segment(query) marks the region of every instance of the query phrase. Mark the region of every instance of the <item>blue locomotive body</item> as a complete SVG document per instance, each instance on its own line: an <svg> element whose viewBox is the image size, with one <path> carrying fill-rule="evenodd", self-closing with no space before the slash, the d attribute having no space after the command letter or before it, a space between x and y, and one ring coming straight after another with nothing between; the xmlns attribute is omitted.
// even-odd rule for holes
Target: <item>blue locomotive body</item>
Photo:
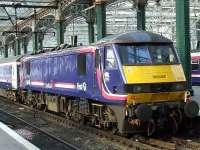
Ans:
<svg viewBox="0 0 200 150"><path fill-rule="evenodd" d="M124 105L127 95L118 94L118 93L113 94L109 93L110 84L105 83L101 72L99 68L95 68L95 47L86 47L88 48L83 48L67 50L63 50L59 52L53 52L37 56L26 57L22 59L21 70L21 88L25 90L38 91L40 92L56 94L66 96L81 97L87 99L91 99L109 104L117 104ZM120 80L120 76L116 76L119 74L119 69L117 68L109 72L116 75L111 79L113 84L120 83L124 83ZM121 94L123 92L122 87L120 91ZM104 84L101 83L104 82Z"/></svg>
<svg viewBox="0 0 200 150"><path fill-rule="evenodd" d="M144 132L148 131L149 136L158 128L172 128L177 131L178 124L185 120L181 116L192 118L198 114L199 108L197 104L190 99L190 95L185 86L185 76L172 42L164 37L153 33L140 31L142 32L131 32L107 37L97 42L95 46L64 49L57 51L25 56L12 63L12 69L8 66L1 67L0 62L0 87L5 89L2 95L11 95L7 98L13 99L36 108L40 109L53 111L59 113L64 113L65 115L78 121L82 120L91 122L93 126L115 129L121 133L127 133ZM5 88L7 86L16 90L9 93ZM6 72L6 77L3 73ZM6 78L6 82L1 82L5 80Z"/></svg>

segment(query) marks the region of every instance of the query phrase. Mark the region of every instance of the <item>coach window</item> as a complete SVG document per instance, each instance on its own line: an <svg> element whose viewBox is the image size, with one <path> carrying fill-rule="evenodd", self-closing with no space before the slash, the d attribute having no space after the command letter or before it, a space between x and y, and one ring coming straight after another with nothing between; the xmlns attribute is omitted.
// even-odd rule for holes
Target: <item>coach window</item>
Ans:
<svg viewBox="0 0 200 150"><path fill-rule="evenodd" d="M79 54L77 60L78 76L79 75L86 75L86 54Z"/></svg>
<svg viewBox="0 0 200 150"><path fill-rule="evenodd" d="M108 69L115 69L116 67L116 62L114 52L112 48L113 47L108 47L106 48L105 59L105 68Z"/></svg>
<svg viewBox="0 0 200 150"><path fill-rule="evenodd" d="M192 60L191 62L192 66L192 70L199 70L199 60Z"/></svg>

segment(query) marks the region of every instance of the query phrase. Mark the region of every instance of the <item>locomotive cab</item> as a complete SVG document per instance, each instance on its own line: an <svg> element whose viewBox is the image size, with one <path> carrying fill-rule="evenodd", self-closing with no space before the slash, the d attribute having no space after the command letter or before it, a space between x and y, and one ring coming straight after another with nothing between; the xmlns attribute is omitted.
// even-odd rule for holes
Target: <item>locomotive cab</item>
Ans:
<svg viewBox="0 0 200 150"><path fill-rule="evenodd" d="M172 43L166 43L162 44L158 43L155 44L151 43L144 43L140 44L117 44L116 48L118 52L122 67L124 76L126 80L124 88L125 91L128 95L128 104L148 103L168 101L184 100L186 88L185 83L185 78L183 70L181 65L175 52Z"/></svg>
<svg viewBox="0 0 200 150"><path fill-rule="evenodd" d="M172 127L174 131L177 131L179 125L182 121L184 117L193 118L198 114L199 108L197 104L191 100L190 95L186 88L186 81L182 66L171 41L159 35L147 32L136 32L132 33L125 33L120 35L108 37L99 42L100 43L101 59L101 66L103 77L103 84L106 91L111 94L120 96L127 95L126 100L120 103L118 99L115 102L122 105L110 106L114 112L117 119L119 131L123 133L131 133L134 129L138 130L139 129L148 131L149 135L153 133L155 129L161 127L161 128Z"/></svg>

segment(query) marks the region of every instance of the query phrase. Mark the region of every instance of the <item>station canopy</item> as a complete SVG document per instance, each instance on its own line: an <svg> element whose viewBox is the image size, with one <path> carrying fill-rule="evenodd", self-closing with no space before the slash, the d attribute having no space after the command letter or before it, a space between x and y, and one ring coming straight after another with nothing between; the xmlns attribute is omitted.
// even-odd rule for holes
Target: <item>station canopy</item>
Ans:
<svg viewBox="0 0 200 150"><path fill-rule="evenodd" d="M53 0L0 0L0 31L2 32L8 30L16 24L16 19L17 21L24 20L33 13L34 9L32 7L37 6L45 6L49 5L55 1ZM21 7L24 6L26 7ZM28 6L32 6L30 7Z"/></svg>

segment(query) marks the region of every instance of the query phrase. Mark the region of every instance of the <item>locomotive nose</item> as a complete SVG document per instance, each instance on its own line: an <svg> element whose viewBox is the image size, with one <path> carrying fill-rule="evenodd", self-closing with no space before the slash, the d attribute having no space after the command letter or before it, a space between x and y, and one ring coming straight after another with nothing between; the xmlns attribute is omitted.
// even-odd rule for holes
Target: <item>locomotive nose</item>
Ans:
<svg viewBox="0 0 200 150"><path fill-rule="evenodd" d="M199 106L197 102L193 101L186 103L184 107L184 112L187 117L192 118L196 117L198 115L199 111Z"/></svg>

